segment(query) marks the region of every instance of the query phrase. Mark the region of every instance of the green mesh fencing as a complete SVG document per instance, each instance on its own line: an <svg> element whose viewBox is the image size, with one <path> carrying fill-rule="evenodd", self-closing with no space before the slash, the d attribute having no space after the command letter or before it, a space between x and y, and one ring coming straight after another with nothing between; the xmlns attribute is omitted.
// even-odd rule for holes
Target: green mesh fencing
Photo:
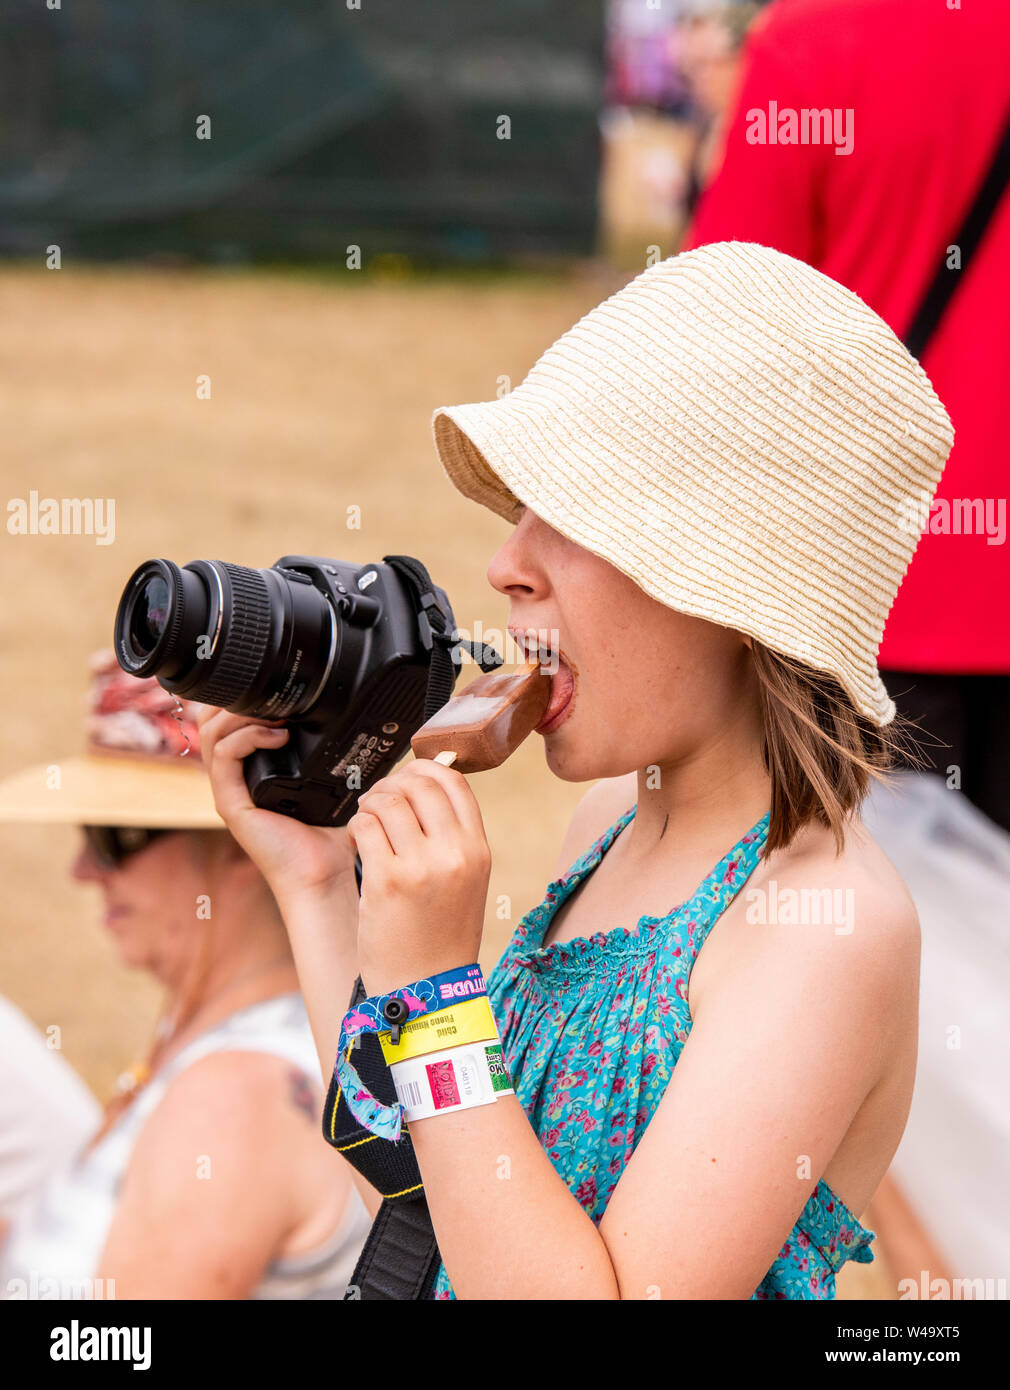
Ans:
<svg viewBox="0 0 1010 1390"><path fill-rule="evenodd" d="M163 254L205 259L344 259L346 246L359 245L365 261L383 252L439 261L590 254L595 243L604 34L603 0L362 0L358 10L339 0L67 0L49 10L45 0L7 0L0 36L0 254L32 257L54 242L68 255L107 258ZM496 138L502 115L511 122L511 139ZM197 139L199 118L209 117L210 139Z"/></svg>

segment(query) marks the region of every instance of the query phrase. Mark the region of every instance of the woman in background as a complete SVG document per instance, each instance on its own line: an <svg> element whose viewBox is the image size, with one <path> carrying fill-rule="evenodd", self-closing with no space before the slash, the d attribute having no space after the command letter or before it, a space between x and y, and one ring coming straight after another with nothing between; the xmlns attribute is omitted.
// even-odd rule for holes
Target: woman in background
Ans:
<svg viewBox="0 0 1010 1390"><path fill-rule="evenodd" d="M95 662L89 754L61 763L62 789L47 789L42 769L29 770L0 784L0 819L73 821L83 826L83 843L72 870L78 880L99 885L106 899L104 921L124 964L151 972L167 989L166 1008L149 1057L130 1073L126 1090L109 1105L104 1122L67 1167L50 1177L13 1221L0 1255L0 1288L7 1297L25 1297L34 1280L40 1296L73 1297L100 1278L103 1295L124 1298L342 1298L368 1228L368 1217L344 1166L322 1139L320 1071L284 926L266 882L217 817L198 757L198 732L188 709L173 721L174 700L153 681L127 677L109 652Z"/></svg>

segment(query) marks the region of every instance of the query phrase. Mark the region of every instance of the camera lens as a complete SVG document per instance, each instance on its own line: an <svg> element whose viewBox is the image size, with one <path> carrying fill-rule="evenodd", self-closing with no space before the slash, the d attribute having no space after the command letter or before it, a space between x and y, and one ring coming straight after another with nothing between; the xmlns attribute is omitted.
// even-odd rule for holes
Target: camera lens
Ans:
<svg viewBox="0 0 1010 1390"><path fill-rule="evenodd" d="M117 658L123 669L139 677L176 677L189 665L198 635L205 630L210 610L210 595L200 576L189 569L183 570L169 560L152 559L139 566L126 585L116 615L114 642Z"/></svg>
<svg viewBox="0 0 1010 1390"><path fill-rule="evenodd" d="M168 560L154 559L141 564L127 583L117 611L113 642L122 669L138 676L155 676L166 690L192 700L259 717L286 719L309 710L325 685L334 663L340 633L335 613L325 597L308 579L292 571L251 569L221 561L195 561L181 568Z"/></svg>
<svg viewBox="0 0 1010 1390"><path fill-rule="evenodd" d="M164 632L168 616L169 598L168 586L160 576L152 576L146 580L135 601L130 617L130 636L137 651L149 655L154 648Z"/></svg>
<svg viewBox="0 0 1010 1390"><path fill-rule="evenodd" d="M114 640L117 658L124 669L137 676L158 675L174 666L170 648L175 645L181 618L184 581L179 567L166 560L149 560L136 570L126 586L117 611Z"/></svg>

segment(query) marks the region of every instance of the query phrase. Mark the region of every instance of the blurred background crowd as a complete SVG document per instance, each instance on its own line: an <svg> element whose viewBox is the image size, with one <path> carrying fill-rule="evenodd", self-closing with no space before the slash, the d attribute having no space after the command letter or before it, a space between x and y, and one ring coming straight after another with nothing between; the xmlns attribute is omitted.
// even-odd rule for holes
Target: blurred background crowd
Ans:
<svg viewBox="0 0 1010 1390"><path fill-rule="evenodd" d="M392 552L419 555L450 594L461 627L502 628L506 606L483 579L503 525L460 499L440 476L427 425L435 406L489 398L519 381L550 342L652 259L716 239L756 240L807 260L860 294L914 348L951 415L958 438L918 550L886 631L880 660L893 696L924 733L925 770L905 769L890 793L873 793L866 818L911 888L924 930L919 1075L907 1132L864 1222L879 1233L874 1265L848 1265L838 1281L842 1298L947 1297L954 1280L990 1281L988 1297L1005 1297L1010 1273L1008 1026L1010 986L1010 641L1005 508L1010 356L1010 200L1004 195L1010 109L1010 16L1000 7L938 0L530 0L483 8L458 0L371 0L359 10L316 0L168 0L148 10L117 0L57 9L11 0L0 40L0 382L8 498L113 498L115 535L3 533L0 546L0 680L7 697L0 778L75 756L90 715L118 596L130 571L147 556L219 558L261 567L292 551L364 562ZM6 900L0 951L0 1271L4 1226L59 1219L56 1187L75 1154L151 1077L154 1021L200 1030L164 1003L179 979L154 944L132 958L108 918L112 862L84 864L73 816L42 818L11 793L0 834ZM484 946L489 965L551 875L554 836L583 789L553 783L530 744L478 788L495 860L489 902L509 901L509 916L489 915ZM221 1296L337 1297L363 1218L348 1207L267 1232L245 1280ZM287 1042L302 1024L269 1017L263 1035L304 1081L257 1075L257 1084L287 1086L316 1126L312 1050ZM286 964L267 943L241 970L266 982L249 1009L287 994ZM771 138L781 112L837 112L830 140ZM105 1149L108 1204L130 1158ZM104 920L81 879L106 889ZM68 1123L52 1125L56 1095Z"/></svg>

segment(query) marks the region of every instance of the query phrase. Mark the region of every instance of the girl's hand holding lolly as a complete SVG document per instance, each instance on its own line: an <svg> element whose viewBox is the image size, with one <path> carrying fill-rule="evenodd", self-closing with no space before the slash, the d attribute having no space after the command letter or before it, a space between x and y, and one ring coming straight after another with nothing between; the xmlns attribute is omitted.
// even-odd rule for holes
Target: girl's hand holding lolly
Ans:
<svg viewBox="0 0 1010 1390"><path fill-rule="evenodd" d="M373 785L359 800L357 813L348 824L348 833L363 862L357 938L359 971L370 997L477 960L481 940L491 861L479 806L465 778L458 772L433 761L421 760L409 763Z"/></svg>
<svg viewBox="0 0 1010 1390"><path fill-rule="evenodd" d="M477 960L491 861L478 804L462 774L497 768L540 723L550 700L551 677L533 662L514 674L497 671L478 677L443 706L411 739L416 760L376 783L361 797L348 829L363 863L358 942L362 980L371 995L422 977Z"/></svg>

